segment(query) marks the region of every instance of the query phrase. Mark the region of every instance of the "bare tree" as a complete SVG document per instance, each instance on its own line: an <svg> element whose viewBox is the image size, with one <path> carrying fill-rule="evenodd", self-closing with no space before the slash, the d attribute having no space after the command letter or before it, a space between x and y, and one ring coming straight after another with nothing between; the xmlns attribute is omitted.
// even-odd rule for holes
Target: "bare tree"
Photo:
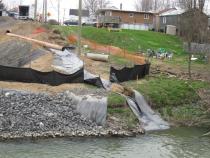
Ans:
<svg viewBox="0 0 210 158"><path fill-rule="evenodd" d="M149 11L153 9L153 0L137 0L135 4L136 10L141 11Z"/></svg>
<svg viewBox="0 0 210 158"><path fill-rule="evenodd" d="M95 15L96 11L99 9L108 7L111 3L109 0L83 0L84 5L85 9L89 10L92 15Z"/></svg>
<svg viewBox="0 0 210 158"><path fill-rule="evenodd" d="M181 16L181 20L180 24L181 34L184 39L187 43L188 47L189 58L188 67L189 78L191 78L191 60L192 56L191 45L192 42L200 43L204 43L207 39L207 36L208 24L206 15L203 12L204 7L205 3L205 0L181 0L181 2L183 5L183 6L187 11Z"/></svg>
<svg viewBox="0 0 210 158"><path fill-rule="evenodd" d="M141 1L143 0L136 0L134 5L135 5L136 12L137 11L141 11L142 7L141 9Z"/></svg>
<svg viewBox="0 0 210 158"><path fill-rule="evenodd" d="M83 1L85 9L89 10L91 15L94 15L98 8L98 0L85 0Z"/></svg>
<svg viewBox="0 0 210 158"><path fill-rule="evenodd" d="M180 6L182 8L186 9L195 8L202 9L203 10L205 6L205 4L206 4L210 1L208 0L177 0L178 6Z"/></svg>
<svg viewBox="0 0 210 158"><path fill-rule="evenodd" d="M111 3L109 0L98 0L98 8L100 9L108 7Z"/></svg>
<svg viewBox="0 0 210 158"><path fill-rule="evenodd" d="M173 6L174 2L173 0L172 1L170 0L136 0L135 5L136 10L139 11L149 11L154 10L156 11L164 9L169 8L172 6Z"/></svg>
<svg viewBox="0 0 210 158"><path fill-rule="evenodd" d="M4 9L4 5L2 1L3 0L0 0L0 9Z"/></svg>

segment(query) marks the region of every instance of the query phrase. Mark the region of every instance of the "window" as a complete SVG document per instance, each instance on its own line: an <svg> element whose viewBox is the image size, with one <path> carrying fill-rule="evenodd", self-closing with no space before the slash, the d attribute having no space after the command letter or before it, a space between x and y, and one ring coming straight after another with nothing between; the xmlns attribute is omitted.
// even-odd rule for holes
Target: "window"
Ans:
<svg viewBox="0 0 210 158"><path fill-rule="evenodd" d="M210 18L208 18L208 25L210 28Z"/></svg>
<svg viewBox="0 0 210 158"><path fill-rule="evenodd" d="M149 14L144 14L144 19L149 19Z"/></svg>
<svg viewBox="0 0 210 158"><path fill-rule="evenodd" d="M112 16L112 11L111 12L110 10L109 15Z"/></svg>
<svg viewBox="0 0 210 158"><path fill-rule="evenodd" d="M134 17L134 13L129 13L129 17Z"/></svg>
<svg viewBox="0 0 210 158"><path fill-rule="evenodd" d="M105 11L105 16L112 16L112 11L107 11L106 13Z"/></svg>
<svg viewBox="0 0 210 158"><path fill-rule="evenodd" d="M164 18L163 16L163 24L166 24L166 20L167 21L165 16Z"/></svg>

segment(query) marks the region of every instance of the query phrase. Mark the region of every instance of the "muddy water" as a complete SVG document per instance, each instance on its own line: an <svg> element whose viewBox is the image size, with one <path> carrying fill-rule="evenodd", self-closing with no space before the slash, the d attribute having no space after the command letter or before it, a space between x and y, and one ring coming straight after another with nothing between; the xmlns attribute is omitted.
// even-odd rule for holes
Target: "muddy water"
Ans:
<svg viewBox="0 0 210 158"><path fill-rule="evenodd" d="M34 141L30 140L18 141L0 142L0 158L43 158L86 158L142 158L198 158L210 158L210 137L201 137L201 135L208 131L205 129L187 128L177 128L162 132L149 133L145 135L132 138L76 138L72 139L68 138L56 139L38 140Z"/></svg>

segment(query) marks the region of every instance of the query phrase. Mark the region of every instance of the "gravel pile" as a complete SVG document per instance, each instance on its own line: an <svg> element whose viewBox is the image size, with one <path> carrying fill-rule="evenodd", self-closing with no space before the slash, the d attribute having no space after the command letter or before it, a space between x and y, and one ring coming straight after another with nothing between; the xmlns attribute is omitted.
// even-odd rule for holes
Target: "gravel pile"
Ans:
<svg viewBox="0 0 210 158"><path fill-rule="evenodd" d="M76 95L90 95L90 93L93 97L93 95L96 96L102 96L102 97L104 96L108 96L108 93L105 89L101 88L91 88L93 89L89 88L74 88L73 90L69 90L69 92L71 92L75 94Z"/></svg>
<svg viewBox="0 0 210 158"><path fill-rule="evenodd" d="M96 123L89 120L80 115L76 110L76 105L73 100L65 93L53 96L46 94L37 94L20 91L0 90L0 140L22 138L37 138L60 137L67 137L100 136L132 136L139 133L139 131L129 131L121 129L116 130L115 127L111 127L109 126L105 127L97 126Z"/></svg>
<svg viewBox="0 0 210 158"><path fill-rule="evenodd" d="M5 138L10 137L10 138L30 136L38 137L39 136L56 135L56 134L60 136L65 135L70 135L74 136L79 135L96 135L99 131L100 128L96 126L96 124L86 119L79 114L74 110L74 106L71 99L66 97L64 95L50 96L46 94L32 94L20 92L10 91L5 91L1 90L0 93L0 136Z"/></svg>

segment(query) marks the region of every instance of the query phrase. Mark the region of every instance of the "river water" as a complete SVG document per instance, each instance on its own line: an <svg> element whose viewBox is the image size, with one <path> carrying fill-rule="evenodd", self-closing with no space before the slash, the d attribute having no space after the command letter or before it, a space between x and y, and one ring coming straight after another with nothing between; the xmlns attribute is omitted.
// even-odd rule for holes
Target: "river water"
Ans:
<svg viewBox="0 0 210 158"><path fill-rule="evenodd" d="M176 129L171 129L163 132L155 132L149 133L145 135L129 138L66 138L38 140L28 140L0 142L0 158L185 158L210 158L210 137L200 137L207 131L206 129L190 128L178 128Z"/></svg>

